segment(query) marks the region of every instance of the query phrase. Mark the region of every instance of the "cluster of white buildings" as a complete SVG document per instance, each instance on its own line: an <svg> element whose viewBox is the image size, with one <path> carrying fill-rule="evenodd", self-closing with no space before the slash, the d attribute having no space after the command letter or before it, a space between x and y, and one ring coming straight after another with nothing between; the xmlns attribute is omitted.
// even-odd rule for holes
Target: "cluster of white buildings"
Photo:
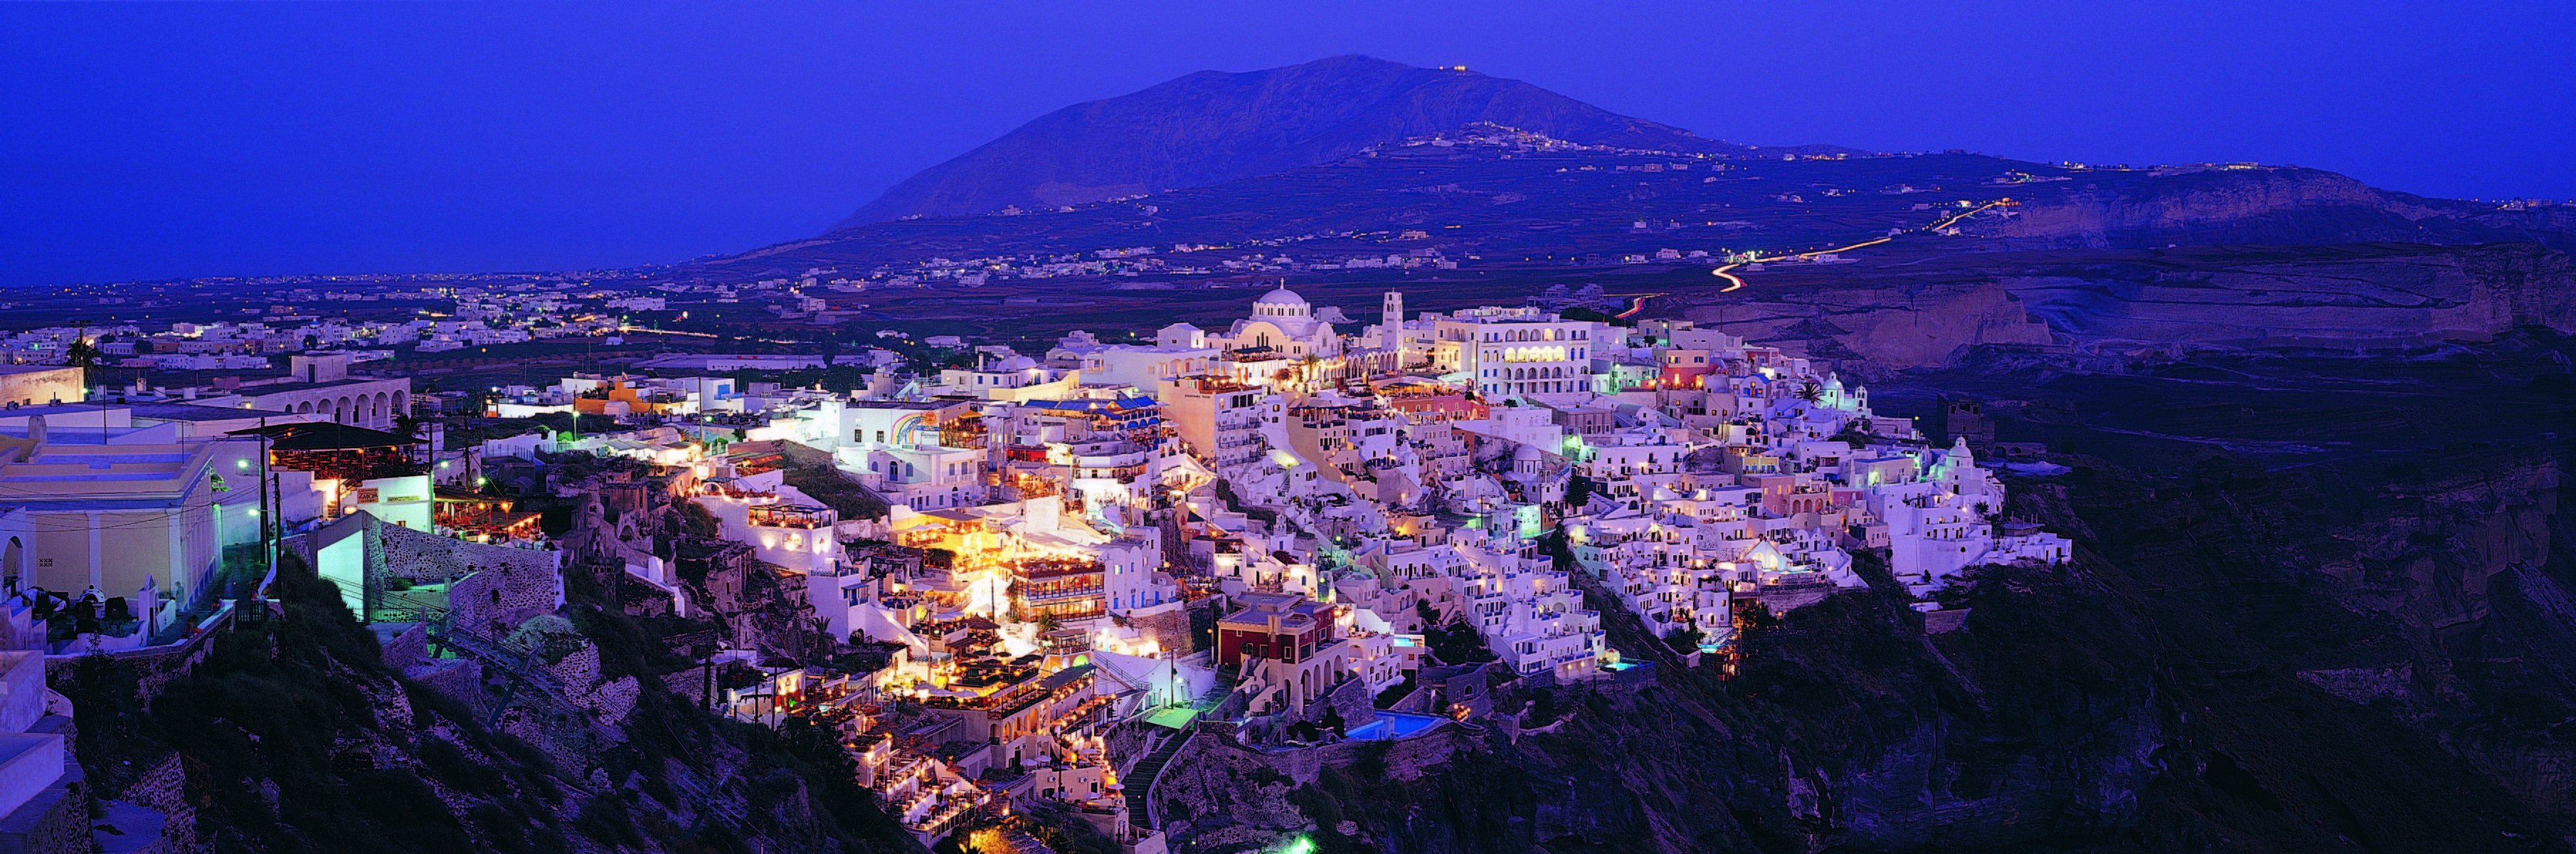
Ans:
<svg viewBox="0 0 2576 854"><path fill-rule="evenodd" d="M910 377L881 366L856 393L750 387L705 377L573 377L547 389L509 389L499 415L566 410L630 421L636 416L756 415L757 424L736 430L695 427L549 438L522 451L579 449L705 467L702 503L767 562L812 578L810 602L832 627L931 652L913 626L983 618L1014 644L1159 654L1176 641L1135 627L1193 597L1299 596L1330 612L1331 673L1273 656L1196 664L1260 687L1257 709L1297 709L1350 678L1391 685L1422 631L1463 622L1514 671L1578 680L1620 663L1579 589L1594 582L1659 635L1722 650L1750 602L1779 611L1864 583L1854 553L1884 549L1888 572L1921 600L1978 564L2065 560L2065 539L2001 522L2003 486L1962 444L1926 444L1909 420L1876 415L1866 393L1802 358L1678 321L1628 328L1517 306L1409 315L1390 293L1370 325L1281 289L1262 296L1222 331L1174 323L1148 343L1113 344L1076 332L1040 358L993 349L970 366ZM777 466L737 473L722 445L775 441L808 447L886 507L881 518L849 518L778 480ZM860 538L946 552L953 564L898 580L843 551ZM1570 564L1541 544L1561 530Z"/></svg>
<svg viewBox="0 0 2576 854"><path fill-rule="evenodd" d="M1863 390L1782 351L1676 321L1624 328L1524 306L1408 315L1392 293L1368 326L1283 289L1261 296L1227 329L1166 326L1151 343L1113 344L1076 332L1042 357L994 354L931 377L879 373L852 395L792 390L749 394L703 379L573 378L549 391L547 403L609 414L739 412L767 415L744 439L792 441L828 454L844 475L891 505L884 520L836 520L903 543L948 549L1000 579L1011 560L1068 560L1087 566L1063 605L963 595L955 613L833 615L832 624L889 628L919 619L1048 617L1049 630L1090 629L1094 648L1145 648L1126 612L1168 606L1188 588L1207 595L1290 594L1342 609L1350 638L1421 633L1421 610L1474 627L1497 656L1522 673L1579 679L1618 662L1575 584L1539 543L1562 529L1574 564L1660 635L1690 635L1706 650L1724 647L1746 602L1782 610L1861 583L1853 552L1885 548L1889 572L1922 599L1977 564L2065 560L2065 539L2000 523L2003 487L1962 445L1925 444L1909 420L1875 415ZM833 581L817 609L880 608L888 584ZM815 572L847 561L790 533L761 535L791 544L778 564ZM1352 669L1321 678L1334 685L1394 652L1346 655ZM1303 688L1280 694L1283 705L1313 701Z"/></svg>
<svg viewBox="0 0 2576 854"><path fill-rule="evenodd" d="M690 468L687 497L800 595L832 634L896 648L894 664L839 692L914 701L921 715L872 712L849 735L867 777L920 833L938 832L996 795L968 782L1001 765L1043 769L1025 795L1082 804L1123 834L1130 813L1100 738L1108 722L1221 711L1249 731L1315 721L1357 692L1385 692L1433 663L1429 638L1470 630L1499 664L1524 677L1574 682L1633 666L1605 642L1604 615L1584 605L1593 590L1688 655L1727 650L1750 606L1784 611L1863 584L1870 555L1929 612L1938 590L1983 564L2066 561L2067 540L2002 520L2004 487L1964 444L1925 443L1909 419L1876 415L1864 390L1799 357L1680 321L1621 327L1523 306L1412 314L1390 293L1369 325L1280 288L1221 331L1174 323L1148 343L1114 344L1077 332L1040 357L985 347L971 366L912 376L880 364L856 392L750 387L689 373L734 356L665 365L679 376L575 376L546 389L504 389L502 407L569 409L633 427L487 441L481 459L577 449ZM629 571L684 598L657 557L640 556ZM1191 608L1216 604L1214 643L1192 628ZM981 743L965 753L930 749L944 737ZM771 704L790 689L776 680L750 701Z"/></svg>

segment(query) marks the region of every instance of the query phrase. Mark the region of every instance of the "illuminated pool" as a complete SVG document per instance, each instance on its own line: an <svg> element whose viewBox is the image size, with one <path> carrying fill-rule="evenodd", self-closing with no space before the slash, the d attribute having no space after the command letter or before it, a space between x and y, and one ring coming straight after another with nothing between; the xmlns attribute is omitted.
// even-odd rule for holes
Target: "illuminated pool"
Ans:
<svg viewBox="0 0 2576 854"><path fill-rule="evenodd" d="M1351 740L1396 740L1414 735L1436 726L1446 719L1435 716L1392 712L1379 712L1374 720L1348 730L1347 738Z"/></svg>

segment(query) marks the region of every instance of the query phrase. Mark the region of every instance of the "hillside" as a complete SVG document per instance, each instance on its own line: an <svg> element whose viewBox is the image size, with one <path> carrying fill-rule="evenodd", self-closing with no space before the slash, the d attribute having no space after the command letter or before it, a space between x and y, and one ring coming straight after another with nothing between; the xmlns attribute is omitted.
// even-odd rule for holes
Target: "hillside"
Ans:
<svg viewBox="0 0 2576 854"><path fill-rule="evenodd" d="M1422 68L1361 56L1342 56L1258 72L1197 72L1128 95L1076 104L1048 114L965 154L917 174L860 209L834 231L912 215L941 216L990 212L1010 207L1039 210L1229 181L1329 162L1373 146L1480 122L1513 126L1583 143L1702 153L1745 153L1747 148L1701 138L1683 130L1609 112L1527 83L1460 70Z"/></svg>
<svg viewBox="0 0 2576 854"><path fill-rule="evenodd" d="M1882 587L1800 609L1749 631L1738 677L1680 665L1623 613L1596 598L1615 647L1655 661L1656 684L1633 688L1496 685L1492 727L1461 736L1438 757L1400 749L1299 765L1236 754L1156 793L1182 803L1178 850L1241 851L1227 841L1307 832L1322 852L1452 853L1946 851L2081 852L2566 851L2568 742L2558 727L2576 700L2568 630L2576 544L2564 482L2576 448L2547 430L2569 418L2564 338L2540 336L2427 360L2214 358L2134 373L2090 374L2067 362L2020 364L2008 356L1887 386L1910 412L1952 393L1987 399L2006 440L2045 440L2071 471L2016 481L2009 514L2075 538L2080 557L2066 568L1993 570L1951 602L1969 608L1959 629L1937 633ZM2239 454L2236 443L2292 449Z"/></svg>
<svg viewBox="0 0 2576 854"><path fill-rule="evenodd" d="M347 611L336 588L291 556L279 576L279 614L226 632L203 665L148 695L132 666L106 656L84 657L57 686L73 701L79 733L78 756L93 786L109 797L161 791L170 818L160 850L304 852L687 852L784 850L865 854L922 850L853 778L846 757L827 733L803 724L775 730L715 717L695 703L658 690L640 692L623 722L607 725L591 714L558 711L541 725L513 726L487 707L511 697L474 680L469 701L390 667L378 636ZM566 578L574 619L545 618L582 632L576 657L615 677L655 676L647 658L671 656L647 625L602 605L602 592L582 573Z"/></svg>
<svg viewBox="0 0 2576 854"><path fill-rule="evenodd" d="M860 274L938 259L1014 261L1142 247L1168 253L1185 244L1217 250L1165 256L1164 263L1202 265L1264 253L1315 262L1362 254L1429 250L1492 261L1548 261L1555 267L1616 264L1622 255L1662 249L1781 252L1837 245L1928 225L1961 207L2011 199L2013 208L1965 220L1945 251L2122 248L2198 245L2473 244L2523 241L2576 250L2576 221L2555 213L2384 192L2335 173L2289 167L2129 169L2067 167L1965 153L1790 159L1743 159L1574 144L1542 134L1481 124L1370 149L1331 162L1212 185L1026 215L933 217L849 225L831 234L683 265L678 276L711 280L799 274L812 267Z"/></svg>

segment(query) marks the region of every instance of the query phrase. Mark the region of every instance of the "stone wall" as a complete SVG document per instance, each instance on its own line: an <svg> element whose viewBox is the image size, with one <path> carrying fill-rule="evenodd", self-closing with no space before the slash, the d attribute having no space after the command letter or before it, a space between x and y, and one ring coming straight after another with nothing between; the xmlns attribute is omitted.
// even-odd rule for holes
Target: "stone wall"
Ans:
<svg viewBox="0 0 2576 854"><path fill-rule="evenodd" d="M191 672L211 654L215 637L230 628L234 615L229 609L206 623L199 632L178 643L105 653L135 670L138 681L138 696L148 706L165 685ZM47 685L61 684L69 678L82 655L47 655L45 663Z"/></svg>
<svg viewBox="0 0 2576 854"><path fill-rule="evenodd" d="M388 666L397 670L407 671L429 658L427 624L414 623L389 640L384 641L380 648L380 659Z"/></svg>
<svg viewBox="0 0 2576 854"><path fill-rule="evenodd" d="M563 590L555 553L497 547L481 546L485 551L470 554L483 560L469 565L479 570L450 586L449 601L451 625L502 636L531 617L554 612L562 603ZM493 552L510 552L507 556Z"/></svg>
<svg viewBox="0 0 2576 854"><path fill-rule="evenodd" d="M384 577L420 582L443 581L461 574L507 566L552 569L560 560L552 551L474 543L377 521L369 526L367 545L371 564L381 557L381 567L370 567Z"/></svg>
<svg viewBox="0 0 2576 854"><path fill-rule="evenodd" d="M585 645L549 667L549 672L563 688L568 701L594 714L597 723L611 727L620 726L640 697L641 686L632 675L604 683L600 679L598 650L595 645Z"/></svg>
<svg viewBox="0 0 2576 854"><path fill-rule="evenodd" d="M426 687L465 704L478 719L490 715L493 698L486 686L483 670L479 662L465 658L449 659L428 659L406 670L405 675Z"/></svg>
<svg viewBox="0 0 2576 854"><path fill-rule="evenodd" d="M1306 708L1304 720L1322 721L1324 709L1328 706L1338 712L1346 728L1359 726L1377 719L1377 710L1374 705L1375 693L1369 690L1365 682L1357 679L1351 679L1330 690Z"/></svg>
<svg viewBox="0 0 2576 854"><path fill-rule="evenodd" d="M187 777L185 771L185 761L180 753L172 752L153 763L122 791L114 794L115 799L140 805L176 817L192 808L186 793Z"/></svg>
<svg viewBox="0 0 2576 854"><path fill-rule="evenodd" d="M114 799L138 805L162 813L163 820L160 830L159 851L190 851L198 847L195 825L194 802L188 795L187 761L179 753L171 753L152 765L122 791L114 794Z"/></svg>
<svg viewBox="0 0 2576 854"><path fill-rule="evenodd" d="M1148 737L1155 728L1139 720L1130 720L1116 724L1105 733L1104 746L1111 765L1118 770L1122 776L1139 760L1150 751Z"/></svg>
<svg viewBox="0 0 2576 854"><path fill-rule="evenodd" d="M43 791L0 822L0 854L85 854L96 849L88 821L88 812L82 801L70 788L58 786Z"/></svg>
<svg viewBox="0 0 2576 854"><path fill-rule="evenodd" d="M1136 630L1140 635L1152 640L1170 655L1185 656L1197 651L1196 636L1193 630L1190 610L1187 605L1173 604L1147 609L1139 609L1122 618L1123 624Z"/></svg>
<svg viewBox="0 0 2576 854"><path fill-rule="evenodd" d="M71 749L77 742L77 731L70 717L49 713L28 732L58 734L65 740L63 776L18 809L0 817L0 854L82 854L96 849L89 824L87 779Z"/></svg>
<svg viewBox="0 0 2576 854"><path fill-rule="evenodd" d="M1421 683L1416 692L1428 712L1436 714L1444 713L1453 704L1465 704L1471 716L1481 717L1491 714L1494 704L1489 669L1502 670L1502 665L1490 663L1451 669L1441 673L1426 669L1421 677Z"/></svg>

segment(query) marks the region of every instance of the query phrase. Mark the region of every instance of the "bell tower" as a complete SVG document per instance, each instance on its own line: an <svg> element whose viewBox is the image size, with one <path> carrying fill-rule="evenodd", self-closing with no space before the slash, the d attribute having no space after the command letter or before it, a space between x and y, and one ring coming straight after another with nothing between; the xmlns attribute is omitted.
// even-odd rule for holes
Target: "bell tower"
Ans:
<svg viewBox="0 0 2576 854"><path fill-rule="evenodd" d="M1400 367L1402 360L1404 309L1403 295L1397 291L1390 291L1383 294L1379 348L1397 353Z"/></svg>

